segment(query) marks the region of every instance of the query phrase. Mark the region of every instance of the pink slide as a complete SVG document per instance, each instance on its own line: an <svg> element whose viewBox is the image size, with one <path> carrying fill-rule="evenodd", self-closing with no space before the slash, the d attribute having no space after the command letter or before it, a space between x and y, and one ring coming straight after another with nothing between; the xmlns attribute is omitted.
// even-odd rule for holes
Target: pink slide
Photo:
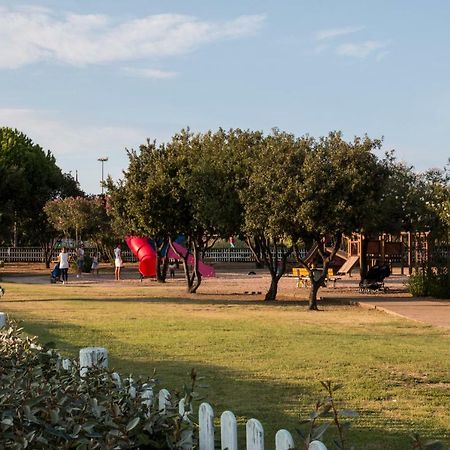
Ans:
<svg viewBox="0 0 450 450"><path fill-rule="evenodd" d="M199 260L199 270L202 276L207 277L215 277L215 269L211 266L206 264ZM184 255L187 251L186 248L174 241L173 245L177 252ZM169 258L178 259L179 258L172 249L173 248L169 247L168 254ZM188 263L192 265L194 263L192 254L188 258Z"/></svg>
<svg viewBox="0 0 450 450"><path fill-rule="evenodd" d="M139 259L139 271L143 277L156 277L156 260L157 260L155 252L148 239L141 237L130 236L125 238L126 243L135 256Z"/></svg>

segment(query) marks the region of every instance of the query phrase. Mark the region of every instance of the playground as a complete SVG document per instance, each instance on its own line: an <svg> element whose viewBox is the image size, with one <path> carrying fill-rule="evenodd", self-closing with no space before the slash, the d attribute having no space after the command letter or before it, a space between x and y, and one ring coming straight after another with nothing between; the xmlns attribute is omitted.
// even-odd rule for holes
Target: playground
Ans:
<svg viewBox="0 0 450 450"><path fill-rule="evenodd" d="M343 277L334 288L330 286L321 290L320 313L306 311L307 289L296 288L296 277L286 276L280 280L279 302L271 303L261 301L270 277L262 270L253 270L256 275L248 275L248 264L217 266L217 277L205 280L201 291L194 295L186 294L181 270L163 285L149 279L139 280L137 264L126 264L123 281L114 282L112 267L103 267L98 277L85 273L81 279L69 278L69 285L49 285L47 271L36 265L22 264L4 268L2 285L7 293L2 300L2 310L22 321L26 332L39 336L42 342L53 342L63 355L74 357L79 349L86 346L102 346L109 349L112 367L123 373L149 377L155 368L163 388L181 386L193 366L209 386L201 392L218 412L231 408L237 416L242 436L242 424L257 413L267 432L267 441L271 442L277 429L286 428L294 432L300 418L308 417L320 389L318 381L328 379L346 384L340 396L346 407L357 410L361 416L353 420L352 441L369 449L409 449L408 436L413 432L448 441L450 425L447 412L450 365L450 328L430 325L374 309L420 304L405 292L403 275L394 274L388 279L389 294L364 295L358 292L358 277ZM443 301L426 303L422 301L422 311L436 307L440 312L429 315L443 317L450 304ZM369 309L356 306L356 302L373 307Z"/></svg>

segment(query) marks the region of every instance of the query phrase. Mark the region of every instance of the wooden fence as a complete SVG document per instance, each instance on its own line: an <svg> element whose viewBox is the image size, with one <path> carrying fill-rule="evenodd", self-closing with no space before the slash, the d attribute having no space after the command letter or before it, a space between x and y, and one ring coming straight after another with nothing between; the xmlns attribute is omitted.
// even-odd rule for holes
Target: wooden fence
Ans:
<svg viewBox="0 0 450 450"><path fill-rule="evenodd" d="M200 404L198 413L199 439L198 450L215 450L215 428L214 424L215 414L212 408L207 402ZM224 411L220 417L220 433L221 449L238 450L238 434L236 416L230 411ZM80 375L85 376L90 367L99 366L108 367L108 353L106 349L97 347L81 348L79 360ZM264 430L262 425L257 419L251 418L246 422L246 450L264 450ZM143 402L149 409L155 399L151 387L145 386L142 392L137 392L133 384L133 379L127 378L127 387L128 393L133 399L139 394ZM282 429L275 434L275 450L287 450L295 448L293 437L289 431ZM158 411L164 415L171 404L170 400L171 396L168 390L162 388L158 394ZM189 416L193 413L192 409L186 412L184 398L179 403L179 413L183 421L190 421ZM189 430L183 438L183 450L189 450L192 446L192 435ZM328 450L321 441L312 441L307 450ZM113 381L120 388L123 384L119 374L113 373ZM68 369L72 366L70 360L64 360L61 365Z"/></svg>

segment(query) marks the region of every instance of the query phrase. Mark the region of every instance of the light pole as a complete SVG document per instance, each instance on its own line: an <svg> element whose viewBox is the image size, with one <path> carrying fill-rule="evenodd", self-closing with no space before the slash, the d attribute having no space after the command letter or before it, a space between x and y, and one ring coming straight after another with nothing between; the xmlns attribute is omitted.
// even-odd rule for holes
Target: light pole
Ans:
<svg viewBox="0 0 450 450"><path fill-rule="evenodd" d="M108 157L102 157L98 158L98 161L101 162L101 192L102 196L104 192L104 184L103 186L104 180L104 164L107 160L108 162Z"/></svg>

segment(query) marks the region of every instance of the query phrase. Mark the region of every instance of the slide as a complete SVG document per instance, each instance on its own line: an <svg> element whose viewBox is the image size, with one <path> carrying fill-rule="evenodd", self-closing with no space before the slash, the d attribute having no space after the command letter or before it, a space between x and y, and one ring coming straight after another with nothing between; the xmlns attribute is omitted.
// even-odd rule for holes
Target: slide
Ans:
<svg viewBox="0 0 450 450"><path fill-rule="evenodd" d="M157 260L155 251L147 238L131 236L125 238L126 243L135 256L139 259L139 271L143 277L156 277L156 264Z"/></svg>
<svg viewBox="0 0 450 450"><path fill-rule="evenodd" d="M202 276L207 277L215 277L215 269L211 266L206 264L199 260L199 270ZM184 255L187 251L185 247L174 241L173 245L179 253ZM168 257L171 258L179 260L179 258L169 246ZM193 265L193 256L189 254L188 261L189 264Z"/></svg>

